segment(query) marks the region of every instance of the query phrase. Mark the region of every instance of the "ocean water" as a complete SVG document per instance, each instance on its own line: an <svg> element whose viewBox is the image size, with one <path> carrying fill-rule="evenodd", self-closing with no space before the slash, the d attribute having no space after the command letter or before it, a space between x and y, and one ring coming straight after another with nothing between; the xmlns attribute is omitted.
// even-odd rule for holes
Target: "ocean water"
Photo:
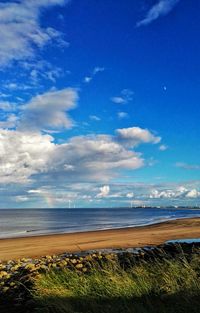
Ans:
<svg viewBox="0 0 200 313"><path fill-rule="evenodd" d="M200 217L200 209L196 210L188 209L158 208L117 208L113 209L103 208L95 208L93 209L0 209L0 238L6 238L30 236L46 234L54 234L87 231L105 229L113 229L125 227L130 227L146 225L174 219L192 217Z"/></svg>

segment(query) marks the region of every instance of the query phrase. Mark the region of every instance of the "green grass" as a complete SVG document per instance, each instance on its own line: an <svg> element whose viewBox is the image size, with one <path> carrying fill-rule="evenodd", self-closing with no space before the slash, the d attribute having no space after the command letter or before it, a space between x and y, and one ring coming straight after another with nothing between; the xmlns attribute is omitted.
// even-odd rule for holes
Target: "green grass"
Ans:
<svg viewBox="0 0 200 313"><path fill-rule="evenodd" d="M194 254L189 263L186 258L171 260L148 262L149 263L142 262L138 265L132 265L125 270L116 260L110 261L102 264L94 263L91 269L88 273L84 273L67 269L52 271L42 275L35 282L33 296L37 304L34 312L51 313L122 313L180 313L200 313L200 257Z"/></svg>

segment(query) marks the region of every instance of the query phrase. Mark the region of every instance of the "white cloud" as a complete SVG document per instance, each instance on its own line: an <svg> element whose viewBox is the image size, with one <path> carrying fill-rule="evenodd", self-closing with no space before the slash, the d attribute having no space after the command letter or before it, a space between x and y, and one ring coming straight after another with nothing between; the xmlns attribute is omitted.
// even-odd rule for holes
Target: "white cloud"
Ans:
<svg viewBox="0 0 200 313"><path fill-rule="evenodd" d="M159 0L158 3L155 4L147 13L145 18L137 23L136 26L138 27L147 25L158 19L159 17L167 15L175 6L181 0Z"/></svg>
<svg viewBox="0 0 200 313"><path fill-rule="evenodd" d="M119 96L114 96L116 97L113 97L112 96L111 101L117 104L122 104L126 103L126 101L123 97Z"/></svg>
<svg viewBox="0 0 200 313"><path fill-rule="evenodd" d="M97 194L97 198L103 198L109 195L110 189L111 188L107 185L103 185L105 186L100 187L100 192L101 193Z"/></svg>
<svg viewBox="0 0 200 313"><path fill-rule="evenodd" d="M100 121L102 119L95 115L91 115L89 116L90 120L96 121Z"/></svg>
<svg viewBox="0 0 200 313"><path fill-rule="evenodd" d="M11 95L9 97L17 91L21 91L27 94L28 92L29 94L30 90L34 88L34 87L30 80L28 80L28 84L24 83L21 83L17 82L16 77L14 81L6 81L3 85L2 83L2 88L8 93ZM18 99L20 98L19 96ZM16 98L17 100L17 97ZM22 98L21 99L22 101Z"/></svg>
<svg viewBox="0 0 200 313"><path fill-rule="evenodd" d="M28 190L27 193L32 194L41 194L43 191L40 189L30 189L32 190Z"/></svg>
<svg viewBox="0 0 200 313"><path fill-rule="evenodd" d="M155 136L149 131L136 127L124 129L117 129L115 135L96 134L72 137L64 141L57 143L51 135L44 134L45 129L51 128L49 132L53 133L55 128L59 129L63 127L72 127L72 122L66 111L75 108L78 96L77 90L70 88L67 89L50 91L34 97L27 103L23 105L18 116L19 120L16 120L16 116L9 113L7 120L1 122L0 127L5 129L0 129L0 184L8 184L25 185L29 188L27 193L31 199L49 194L44 185L50 186L56 182L55 191L63 184L73 184L78 181L85 184L88 183L107 183L112 179L118 176L122 170L134 170L143 167L145 163L141 154L132 150L132 148L142 143L157 143L161 138ZM124 195L132 193L128 191L123 194L119 191L115 192L111 195L105 184L100 191L101 194L110 198L128 198ZM21 191L15 201L22 202L24 196ZM4 103L1 108L6 110L10 109L9 103ZM17 128L13 130L9 130L4 128L14 127L17 121ZM53 197L59 201L66 197ZM94 197L98 194L96 190Z"/></svg>
<svg viewBox="0 0 200 313"><path fill-rule="evenodd" d="M100 67L99 66L95 67L93 71L93 75L95 75L100 72L102 72L106 69L104 67Z"/></svg>
<svg viewBox="0 0 200 313"><path fill-rule="evenodd" d="M140 154L129 150L119 143L115 141L115 137L107 135L97 135L73 137L61 144L55 144L52 136L48 135L44 135L38 132L32 132L13 130L6 130L0 129L0 183L25 183L37 179L38 185L44 178L48 183L56 181L64 182L101 181L106 181L118 175L120 170L125 169L133 170L144 166L144 161Z"/></svg>
<svg viewBox="0 0 200 313"><path fill-rule="evenodd" d="M72 137L67 140L56 144L53 137L44 133L53 133L63 128L68 128L72 126L73 122L66 112L75 108L78 96L77 90L68 87L67 89L50 91L34 97L27 103L21 106L20 114L17 117L11 113L6 120L0 122L0 142L0 179L1 183L22 183L32 182L36 179L39 185L42 180L50 182L54 181L58 179L59 183L81 181L87 182L96 181L108 181L118 175L121 170L134 170L144 166L144 160L140 153L131 150L132 148L142 143L157 143L160 139L147 130L136 127L116 130L116 135L103 135L105 134ZM10 108L9 103L3 103L2 108L6 109ZM17 127L13 130L9 130L4 128L14 128L17 123ZM95 115L95 120L99 119Z"/></svg>
<svg viewBox="0 0 200 313"><path fill-rule="evenodd" d="M133 96L134 92L132 90L128 89L123 89L120 94L121 95L117 96L111 97L111 101L117 104L125 104L133 100Z"/></svg>
<svg viewBox="0 0 200 313"><path fill-rule="evenodd" d="M41 79L44 79L49 80L54 83L56 82L56 79L64 75L61 69L57 67L51 68L53 67L49 66L48 69L43 68L43 70L36 69L35 67L31 70L30 75L31 78L33 83L36 84L38 84Z"/></svg>
<svg viewBox="0 0 200 313"><path fill-rule="evenodd" d="M57 152L60 156L61 159L65 158L65 163L69 164L74 165L74 170L70 178L70 173L68 173L68 177L73 180L79 179L80 180L91 180L96 181L107 180L117 175L118 171L122 169L134 169L142 167L144 165L143 160L139 154L135 152L127 150L112 137L108 135L92 135L90 136L83 136L73 137L65 144L59 146ZM58 169L61 171L63 169Z"/></svg>
<svg viewBox="0 0 200 313"><path fill-rule="evenodd" d="M129 116L127 112L118 112L118 114L117 114L119 119L129 118L127 117Z"/></svg>
<svg viewBox="0 0 200 313"><path fill-rule="evenodd" d="M84 81L85 83L89 83L92 79L93 78L89 76L85 76L87 77L84 77Z"/></svg>
<svg viewBox="0 0 200 313"><path fill-rule="evenodd" d="M84 83L88 83L91 82L98 73L101 72L105 71L105 68L104 67L100 67L98 66L94 68L90 75L85 76L83 80Z"/></svg>
<svg viewBox="0 0 200 313"><path fill-rule="evenodd" d="M183 186L179 186L179 187L172 189L162 190L160 191L155 189L151 191L150 195L150 199L177 199L194 198L199 198L200 196L200 191L196 190L198 189L193 189L189 190L189 189Z"/></svg>
<svg viewBox="0 0 200 313"><path fill-rule="evenodd" d="M44 177L37 176L38 179L30 181L24 185L18 183L14 185L12 184L10 189L8 185L4 185L0 188L1 202L1 207L6 200L11 206L18 205L15 203L20 203L20 207L23 207L23 202L24 202L24 207L30 206L35 207L64 207L68 206L70 200L75 204L81 207L91 206L93 207L99 204L101 206L129 206L133 205L139 206L143 205L152 206L166 206L173 205L190 206L197 205L200 198L200 181L192 181L184 182L180 185L176 183L163 183L158 184L137 182L125 182L123 183L110 181L106 183L102 180L93 180L89 181L88 178L82 180L81 176L78 184L77 182L79 177L76 173L76 180L72 181L66 174L62 185L56 174L51 181L48 176ZM102 191L99 189L105 186L109 186L110 189L108 194L104 197L96 197ZM156 196L150 196L155 189L158 192ZM20 200L20 197L26 197L27 201ZM166 194L162 193L159 198L157 195L162 192L166 192ZM17 202L16 196L20 196ZM32 178L36 178L35 174Z"/></svg>
<svg viewBox="0 0 200 313"><path fill-rule="evenodd" d="M163 191L153 190L152 191L150 195L150 198L153 199L171 198L172 198L176 197L176 193L172 190Z"/></svg>
<svg viewBox="0 0 200 313"><path fill-rule="evenodd" d="M41 27L40 22L40 17L43 9L56 5L63 5L67 2L63 0L43 0L39 1L35 0L21 0L17 1L12 1L0 3L0 36L1 40L0 51L0 65L3 66L7 65L13 61L17 61L34 57L36 48L43 48L47 44L52 43L60 45L65 45L66 43L62 38L62 34L56 30L50 27Z"/></svg>
<svg viewBox="0 0 200 313"><path fill-rule="evenodd" d="M200 198L200 191L195 190L197 189L193 189L189 191L186 195L187 198Z"/></svg>
<svg viewBox="0 0 200 313"><path fill-rule="evenodd" d="M53 138L47 135L42 135L35 133L29 134L16 131L6 130L0 130L0 179L1 183L24 183L28 181L31 176L37 173L41 173L47 171L48 167L49 158L50 152L51 154L56 147L51 142Z"/></svg>
<svg viewBox="0 0 200 313"><path fill-rule="evenodd" d="M159 146L159 150L162 151L166 151L168 148L168 146L163 144Z"/></svg>
<svg viewBox="0 0 200 313"><path fill-rule="evenodd" d="M70 118L66 112L75 108L78 97L78 94L76 90L71 88L67 88L62 90L50 91L45 93L34 97L26 104L24 105L24 109L22 113L20 121L18 125L18 129L27 129L32 131L45 129L46 128L54 129L67 128L71 128L74 124L73 120Z"/></svg>
<svg viewBox="0 0 200 313"><path fill-rule="evenodd" d="M156 136L148 130L147 129L143 129L139 127L131 127L129 128L117 129L116 131L118 138L119 141L123 142L129 146L135 147L136 146L139 144L144 143L151 143L156 144L160 142L161 141L161 137Z"/></svg>
<svg viewBox="0 0 200 313"><path fill-rule="evenodd" d="M38 59L30 60L23 60L19 62L20 67L24 70L24 73L27 73L29 77L29 85L21 85L17 82L15 80L16 90L21 89L32 89L36 87L40 87L40 82L46 80L55 83L58 78L65 76L65 74L69 75L71 71L66 71L63 69L48 62L48 61L37 58Z"/></svg>

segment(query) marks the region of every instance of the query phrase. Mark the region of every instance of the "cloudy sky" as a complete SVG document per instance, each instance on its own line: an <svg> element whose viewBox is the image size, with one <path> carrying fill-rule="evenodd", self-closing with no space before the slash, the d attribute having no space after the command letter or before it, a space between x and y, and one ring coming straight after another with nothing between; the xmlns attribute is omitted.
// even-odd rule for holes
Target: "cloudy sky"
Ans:
<svg viewBox="0 0 200 313"><path fill-rule="evenodd" d="M200 2L183 0L97 0L0 0L0 7L0 157L0 208L65 207L69 205L77 207L108 207L138 205L200 205L200 128L199 124L200 108L199 72L200 68L200 22L199 18Z"/></svg>

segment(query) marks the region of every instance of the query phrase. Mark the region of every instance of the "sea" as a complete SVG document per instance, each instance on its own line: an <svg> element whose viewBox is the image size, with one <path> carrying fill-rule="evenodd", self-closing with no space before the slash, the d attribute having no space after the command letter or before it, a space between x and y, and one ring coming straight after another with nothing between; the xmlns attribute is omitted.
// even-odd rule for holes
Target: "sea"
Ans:
<svg viewBox="0 0 200 313"><path fill-rule="evenodd" d="M91 209L83 208L80 209L74 208L72 209L0 209L0 238L4 238L23 237L40 235L51 234L70 233L86 231L112 229L141 226L182 218L200 217L200 209L180 208L177 209L173 208L89 208Z"/></svg>

